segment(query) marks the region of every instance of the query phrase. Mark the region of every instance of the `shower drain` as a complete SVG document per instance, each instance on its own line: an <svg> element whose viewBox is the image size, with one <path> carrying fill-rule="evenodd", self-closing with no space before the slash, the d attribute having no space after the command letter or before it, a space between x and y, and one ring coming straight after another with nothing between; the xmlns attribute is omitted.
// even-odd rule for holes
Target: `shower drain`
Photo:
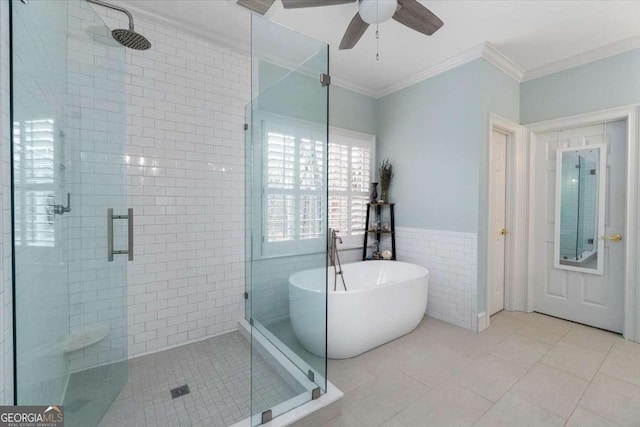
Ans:
<svg viewBox="0 0 640 427"><path fill-rule="evenodd" d="M190 392L189 386L186 383L185 385L171 389L170 392L173 400L174 399L189 394Z"/></svg>

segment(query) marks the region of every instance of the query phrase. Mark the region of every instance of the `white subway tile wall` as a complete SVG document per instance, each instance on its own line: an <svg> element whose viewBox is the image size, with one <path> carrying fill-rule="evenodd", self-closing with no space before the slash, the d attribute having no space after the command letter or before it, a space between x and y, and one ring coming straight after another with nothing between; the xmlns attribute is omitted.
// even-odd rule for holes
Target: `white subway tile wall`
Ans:
<svg viewBox="0 0 640 427"><path fill-rule="evenodd" d="M127 358L127 272L126 257L119 256L112 262L107 262L107 208L114 208L115 215L127 213L127 167L124 155L126 144L126 56L124 50L112 41L110 32L87 2L68 2L67 64L67 126L65 130L66 189L72 196L72 210L65 216L69 222L69 230L63 235L68 241L68 265L70 334L75 334L100 327L109 329L107 337L96 344L68 354L71 372L114 362ZM124 220L115 224L119 237L116 241L119 250L126 245Z"/></svg>
<svg viewBox="0 0 640 427"><path fill-rule="evenodd" d="M427 315L473 331L477 331L477 234L447 231L397 227L397 260L419 264L429 269L429 289L427 309Z"/></svg>
<svg viewBox="0 0 640 427"><path fill-rule="evenodd" d="M10 148L9 85L9 3L3 0L0 4L0 157L0 188L2 192L0 200L0 210L2 217L0 224L0 311L0 379L0 405L8 405L13 404L13 353L12 330L13 326L12 313L12 279L11 256L11 214L10 159Z"/></svg>
<svg viewBox="0 0 640 427"><path fill-rule="evenodd" d="M187 343L235 329L244 312L244 107L250 100L250 62L245 56L163 26L136 19L136 29L151 41L153 48L143 52L127 50L125 85L127 100L126 154L129 204L135 211L136 255L128 270L128 356L132 357ZM124 28L127 24L125 15L95 7L111 28ZM95 61L105 61L100 55L87 53ZM90 59L74 55L75 60Z"/></svg>

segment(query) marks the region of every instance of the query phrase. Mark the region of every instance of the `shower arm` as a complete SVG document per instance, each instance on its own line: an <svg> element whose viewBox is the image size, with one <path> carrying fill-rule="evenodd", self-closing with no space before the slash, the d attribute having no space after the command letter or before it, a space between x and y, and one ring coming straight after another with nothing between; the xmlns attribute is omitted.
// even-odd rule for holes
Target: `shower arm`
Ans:
<svg viewBox="0 0 640 427"><path fill-rule="evenodd" d="M120 12L126 14L129 20L129 28L132 32L134 30L134 26L133 17L129 11L121 7L117 6L104 2L100 0L86 0L90 3L91 3L115 10Z"/></svg>

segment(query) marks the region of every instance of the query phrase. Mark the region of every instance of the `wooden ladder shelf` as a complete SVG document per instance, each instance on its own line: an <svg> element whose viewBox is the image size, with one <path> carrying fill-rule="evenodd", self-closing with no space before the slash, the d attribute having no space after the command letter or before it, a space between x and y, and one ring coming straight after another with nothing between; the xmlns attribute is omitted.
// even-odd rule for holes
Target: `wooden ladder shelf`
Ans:
<svg viewBox="0 0 640 427"><path fill-rule="evenodd" d="M367 258L369 234L375 234L379 245L380 243L380 238L384 235L390 235L391 239L391 246L392 256L390 260L396 260L395 226L394 211L394 203L377 202L373 203L367 203L367 208L365 225L367 228L364 235L363 255L362 256L363 261L375 259L373 258ZM375 208L375 214L378 219L380 217L383 207L388 208L390 216L390 228L387 230L382 230L380 224L378 224L378 228L373 229L370 223L371 211ZM374 258L381 260L382 258Z"/></svg>

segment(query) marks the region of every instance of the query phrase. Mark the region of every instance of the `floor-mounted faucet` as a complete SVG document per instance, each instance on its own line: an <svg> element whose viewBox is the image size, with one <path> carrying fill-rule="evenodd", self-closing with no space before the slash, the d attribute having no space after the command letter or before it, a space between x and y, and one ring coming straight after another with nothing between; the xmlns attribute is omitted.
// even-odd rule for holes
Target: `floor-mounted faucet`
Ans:
<svg viewBox="0 0 640 427"><path fill-rule="evenodd" d="M337 285L337 276L340 275L343 285L345 292L347 289L342 270L337 247L337 241L341 244L343 243L342 239L340 235L339 230L334 229L330 229L330 238L329 253L328 253L331 265L334 267L334 291L336 291Z"/></svg>

